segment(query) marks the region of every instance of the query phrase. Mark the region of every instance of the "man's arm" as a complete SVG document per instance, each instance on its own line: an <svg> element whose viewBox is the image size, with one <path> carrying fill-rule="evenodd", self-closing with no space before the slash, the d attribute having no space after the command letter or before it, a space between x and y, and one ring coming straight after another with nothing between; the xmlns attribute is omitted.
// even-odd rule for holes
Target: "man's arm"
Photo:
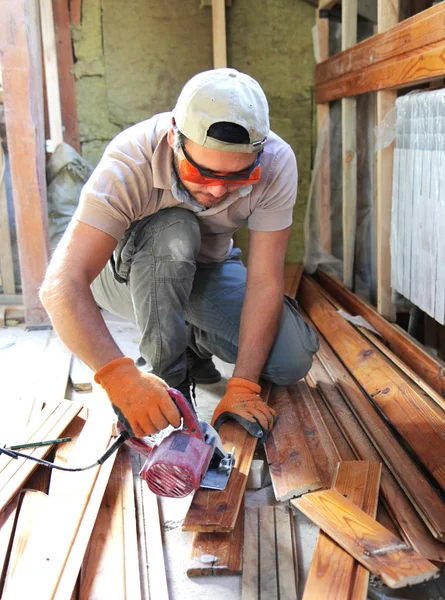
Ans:
<svg viewBox="0 0 445 600"><path fill-rule="evenodd" d="M272 232L249 231L249 244L246 292L242 310L238 357L233 375L257 382L268 356L275 337L283 308L284 282L284 263L286 250L290 232L290 227L284 230Z"/></svg>
<svg viewBox="0 0 445 600"><path fill-rule="evenodd" d="M261 391L258 381L276 334L283 308L284 280L284 261L290 228L281 231L271 232L250 231L246 292L242 310L238 352L238 356L233 375L229 380L226 393L216 408L211 422L217 430L226 419L235 419L244 426L251 435L261 437L273 428L275 412L262 401L259 395Z"/></svg>
<svg viewBox="0 0 445 600"><path fill-rule="evenodd" d="M108 330L92 295L90 285L107 263L117 243L113 237L93 227L78 221L72 221L57 248L50 263L41 291L41 299L57 332L64 343L91 368L96 371L110 361L123 355Z"/></svg>

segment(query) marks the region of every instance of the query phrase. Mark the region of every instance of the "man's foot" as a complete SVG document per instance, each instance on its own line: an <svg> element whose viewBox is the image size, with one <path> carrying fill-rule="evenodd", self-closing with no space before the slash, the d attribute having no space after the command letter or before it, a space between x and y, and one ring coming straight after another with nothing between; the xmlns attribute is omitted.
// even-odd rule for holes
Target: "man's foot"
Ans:
<svg viewBox="0 0 445 600"><path fill-rule="evenodd" d="M187 368L193 380L197 383L210 384L219 382L221 379L221 374L216 368L211 358L200 358L191 348L187 347L186 354Z"/></svg>

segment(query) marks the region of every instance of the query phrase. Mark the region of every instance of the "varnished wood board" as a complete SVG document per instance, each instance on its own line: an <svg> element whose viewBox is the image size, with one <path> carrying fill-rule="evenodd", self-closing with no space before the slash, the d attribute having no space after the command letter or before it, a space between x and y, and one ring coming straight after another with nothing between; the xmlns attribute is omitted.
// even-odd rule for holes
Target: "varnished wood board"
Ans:
<svg viewBox="0 0 445 600"><path fill-rule="evenodd" d="M239 575L242 571L242 555L244 524L244 511L242 505L234 530L227 533L208 533L196 532L193 537L191 554L187 569L187 576L192 577L215 575Z"/></svg>
<svg viewBox="0 0 445 600"><path fill-rule="evenodd" d="M285 293L292 298L295 298L297 293L300 282L304 269L304 265L300 263L298 264L286 264L284 268L285 288Z"/></svg>
<svg viewBox="0 0 445 600"><path fill-rule="evenodd" d="M301 511L364 566L373 573L381 578L385 584L392 588L399 588L429 580L438 576L439 571L437 567L425 559L418 553L400 539L387 530L341 494L334 489L310 493L299 499L290 500L292 504Z"/></svg>
<svg viewBox="0 0 445 600"><path fill-rule="evenodd" d="M303 401L301 392L298 384L291 386L272 386L269 404L277 413L278 419L264 446L276 499L283 501L322 487L322 482L308 447L306 435L310 438L316 436L314 424L307 421L310 417Z"/></svg>
<svg viewBox="0 0 445 600"><path fill-rule="evenodd" d="M445 412L442 417L430 404L401 378L395 369L382 358L379 352L348 323L344 320L321 294L316 283L304 276L300 289L300 298L304 308L338 355L342 357L342 361L370 397L373 403L410 447L441 487L445 490L445 440L443 433L445 426Z"/></svg>
<svg viewBox="0 0 445 600"><path fill-rule="evenodd" d="M219 434L226 449L231 451L234 446L236 461L231 473L226 489L222 491L198 489L194 497L183 524L183 531L220 532L231 532L235 527L246 485L250 467L258 439L252 436L240 425L235 421L227 421L220 427ZM263 384L262 389L262 397L267 403L269 396L270 384Z"/></svg>

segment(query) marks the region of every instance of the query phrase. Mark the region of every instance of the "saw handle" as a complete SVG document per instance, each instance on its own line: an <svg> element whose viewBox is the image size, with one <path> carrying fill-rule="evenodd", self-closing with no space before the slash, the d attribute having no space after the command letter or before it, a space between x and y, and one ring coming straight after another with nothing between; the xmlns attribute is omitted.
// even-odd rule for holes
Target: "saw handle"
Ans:
<svg viewBox="0 0 445 600"><path fill-rule="evenodd" d="M167 391L176 405L183 419L183 425L184 429L187 434L200 440L205 441L205 439L200 427L197 417L193 409L189 403L179 391L173 388L168 388Z"/></svg>

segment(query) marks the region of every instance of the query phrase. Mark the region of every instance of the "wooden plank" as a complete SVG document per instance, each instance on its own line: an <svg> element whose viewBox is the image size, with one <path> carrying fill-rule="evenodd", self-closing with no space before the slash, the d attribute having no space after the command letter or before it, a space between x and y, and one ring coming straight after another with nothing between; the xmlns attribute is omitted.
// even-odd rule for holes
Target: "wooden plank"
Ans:
<svg viewBox="0 0 445 600"><path fill-rule="evenodd" d="M285 294L291 297L291 298L295 298L298 290L299 285L304 269L304 265L300 263L301 264L286 264L284 268L285 288Z"/></svg>
<svg viewBox="0 0 445 600"><path fill-rule="evenodd" d="M2 592L4 585L13 538L19 506L20 496L19 492L5 508L0 514L0 595Z"/></svg>
<svg viewBox="0 0 445 600"><path fill-rule="evenodd" d="M42 40L45 74L45 78L50 134L50 152L54 152L58 145L63 142L63 136L61 106L59 84L56 43L52 0L40 0L40 9L42 36Z"/></svg>
<svg viewBox="0 0 445 600"><path fill-rule="evenodd" d="M242 586L242 600L259 600L259 581L258 577L259 565L259 553L260 549L258 511L258 507L249 507L245 509L245 527L244 542L243 563Z"/></svg>
<svg viewBox="0 0 445 600"><path fill-rule="evenodd" d="M81 23L82 11L82 0L70 0L69 4L70 12L70 20L72 24L79 24Z"/></svg>
<svg viewBox="0 0 445 600"><path fill-rule="evenodd" d="M439 411L414 389L409 387L393 368L380 355L352 326L343 319L323 296L314 282L304 276L300 289L300 299L304 308L324 336L328 338L331 345L355 378L367 393L373 403L410 447L438 483L445 489L445 441L443 437L443 431L445 424L445 414Z"/></svg>
<svg viewBox="0 0 445 600"><path fill-rule="evenodd" d="M445 74L445 57L443 51L443 41L419 48L394 59L373 65L361 71L354 72L340 77L333 81L316 87L315 99L317 103L324 103L369 92L388 89L400 89L404 87L417 85L442 79Z"/></svg>
<svg viewBox="0 0 445 600"><path fill-rule="evenodd" d="M414 339L401 329L387 322L382 316L378 314L372 306L358 296L352 293L343 286L341 282L321 269L317 270L317 278L321 285L353 315L361 315L380 333L395 354L434 389L445 398L445 363L429 355Z"/></svg>
<svg viewBox="0 0 445 600"><path fill-rule="evenodd" d="M277 555L277 560L276 564L278 576L278 591L280 600L295 600L298 596L297 592L298 586L298 568L297 553L295 541L294 520L292 512L286 507L275 507L275 524Z"/></svg>
<svg viewBox="0 0 445 600"><path fill-rule="evenodd" d="M292 504L301 511L364 566L377 576L382 578L383 582L393 589L399 588L429 580L435 578L439 572L438 568L423 557L400 539L382 526L338 492L332 489L308 494L301 498L291 500Z"/></svg>
<svg viewBox="0 0 445 600"><path fill-rule="evenodd" d="M63 136L64 141L72 146L77 152L81 152L79 129L76 98L75 79L73 71L74 61L70 24L69 4L71 9L71 23L80 23L80 0L77 3L73 0L69 3L68 0L53 0L53 5L55 33L57 48L57 57L61 106L63 129L64 127Z"/></svg>
<svg viewBox="0 0 445 600"><path fill-rule="evenodd" d="M357 143L356 120L356 98L344 98L341 103L342 115L342 227L343 249L343 280L347 288L353 289L354 283L355 236L357 227ZM357 38L357 0L342 0L342 21L341 26L343 51L356 44Z"/></svg>
<svg viewBox="0 0 445 600"><path fill-rule="evenodd" d="M346 402L347 395L353 396L363 393L320 334L321 349L314 360L311 372L315 375L318 387L326 399L326 403L339 426L353 448L356 455L363 460L378 462L381 458L362 428ZM387 466L383 465L382 470L381 491L386 504L391 514L398 524L403 535L416 550L430 560L445 561L445 546L433 538L419 515L406 497L402 489ZM405 475L403 463L401 469L401 475ZM317 356L323 361L323 367Z"/></svg>
<svg viewBox="0 0 445 600"><path fill-rule="evenodd" d="M213 64L214 68L227 68L226 28L225 7L225 0L212 0L212 24L213 46Z"/></svg>
<svg viewBox="0 0 445 600"><path fill-rule="evenodd" d="M445 10L443 6L437 5L399 23L395 24L397 16L394 11L395 5L392 1L385 7L384 22L389 22L390 29L387 31L382 19L382 31L321 63L316 65L315 74L316 86L327 83L346 75L361 71L365 71L372 65L378 65L386 62L395 64L396 60L408 53L443 40L445 36Z"/></svg>
<svg viewBox="0 0 445 600"><path fill-rule="evenodd" d="M92 370L80 360L77 356L73 355L71 364L70 373L70 379L73 387L75 391L80 392L88 392L92 390L92 386L93 378L94 374Z"/></svg>
<svg viewBox="0 0 445 600"><path fill-rule="evenodd" d="M322 481L308 447L307 439L316 436L315 428L312 423L308 423L308 416L302 397L302 392L298 385L291 386L273 386L270 398L270 406L276 411L278 418L272 431L269 435L264 446L276 499L282 501L322 487Z"/></svg>
<svg viewBox="0 0 445 600"><path fill-rule="evenodd" d="M258 507L259 523L259 546L260 550L259 569L259 587L260 591L259 598L267 598L273 600L278 600L278 596L277 561L275 542L275 522L274 507L262 505Z"/></svg>
<svg viewBox="0 0 445 600"><path fill-rule="evenodd" d="M322 532L320 531L305 586L303 600L317 600L322 597L331 600L350 598L357 600L366 600L369 574L367 570L356 563L352 557ZM339 463L333 482L332 487L347 498L373 518L376 516L381 467L379 463L370 463L366 461L353 461Z"/></svg>
<svg viewBox="0 0 445 600"><path fill-rule="evenodd" d="M133 477L131 458L128 449L122 448L117 456L99 511L83 562L80 587L79 600L88 600L93 597L98 598L116 597L129 600L141 598L139 575L139 561L137 547L136 524L134 510ZM126 529L131 532L131 544L126 544ZM129 568L133 571L127 575Z"/></svg>
<svg viewBox="0 0 445 600"><path fill-rule="evenodd" d="M42 411L41 420L38 427L33 426L29 429L26 437L26 441L42 441L57 438L66 428L69 424L80 411L82 407L82 403L78 402L62 401L57 408L49 408ZM37 467L37 463L23 458L13 459L5 459L2 456L2 463L4 466L0 474L0 510L2 510L14 496L29 476ZM49 445L34 448L27 451L28 455L43 458L48 454L53 446Z"/></svg>
<svg viewBox="0 0 445 600"><path fill-rule="evenodd" d="M198 532L194 534L193 539L190 559L187 569L187 576L192 577L216 575L240 575L242 572L242 555L244 524L244 510L242 505L237 521L233 531L226 533L202 533Z"/></svg>
<svg viewBox="0 0 445 600"><path fill-rule="evenodd" d="M391 285L391 266L390 243L392 198L392 188L394 149L395 141L389 147L377 151L376 164L376 234L377 298L377 309L380 314L391 321L395 321L395 309L392 302ZM399 0L378 0L378 33L382 33L396 26L399 20ZM377 125L379 125L390 111L394 109L397 96L397 91L377 91Z"/></svg>
<svg viewBox="0 0 445 600"><path fill-rule="evenodd" d="M26 0L2 1L0 6L2 15L0 21L0 49L4 94L4 105L14 202L18 244L27 326L48 325L50 321L39 299L39 289L43 280L49 257L47 202L46 196L45 160L40 28L40 21L37 3Z"/></svg>
<svg viewBox="0 0 445 600"><path fill-rule="evenodd" d="M13 295L16 293L12 252L8 210L5 180L6 163L2 144L0 139L0 265L3 293Z"/></svg>
<svg viewBox="0 0 445 600"><path fill-rule="evenodd" d="M258 439L252 436L240 425L235 421L228 421L221 426L219 434L226 449L230 450L235 446L235 457L236 461L225 490L221 491L199 489L195 494L188 512L184 520L183 531L222 532L234 530L239 512L247 481L248 475ZM270 385L262 382L262 398L267 403L270 391Z"/></svg>

